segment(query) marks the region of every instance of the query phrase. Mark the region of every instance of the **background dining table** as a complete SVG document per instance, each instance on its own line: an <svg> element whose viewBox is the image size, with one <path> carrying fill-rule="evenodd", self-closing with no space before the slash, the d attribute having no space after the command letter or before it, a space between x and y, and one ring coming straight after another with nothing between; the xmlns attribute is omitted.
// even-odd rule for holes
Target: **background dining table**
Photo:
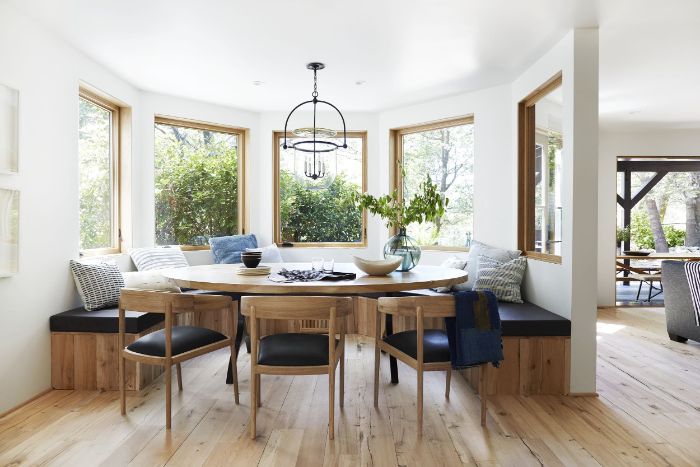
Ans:
<svg viewBox="0 0 700 467"><path fill-rule="evenodd" d="M357 277L353 280L330 281L325 280L302 282L278 282L271 280L268 275L243 275L237 273L238 269L246 267L241 264L220 264L193 266L166 270L162 275L172 280L180 287L231 293L241 296L248 295L346 295L382 294L389 296L394 293L429 288L446 287L467 281L467 274L465 270L435 266L420 265L407 272L395 271L385 276L370 276L361 271L353 263L335 263L334 271L355 273ZM282 268L289 270L311 270L311 263L278 263L270 264L271 274L275 274ZM398 384L398 372L396 358L390 357L391 383ZM389 336L394 332L391 314L386 314L386 332ZM226 381L231 381L230 374Z"/></svg>

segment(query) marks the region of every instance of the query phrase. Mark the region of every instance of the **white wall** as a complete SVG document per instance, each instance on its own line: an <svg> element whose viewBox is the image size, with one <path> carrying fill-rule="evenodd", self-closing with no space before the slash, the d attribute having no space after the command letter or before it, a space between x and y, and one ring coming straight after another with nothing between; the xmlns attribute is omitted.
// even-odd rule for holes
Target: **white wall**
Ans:
<svg viewBox="0 0 700 467"><path fill-rule="evenodd" d="M600 132L598 179L598 239L598 306L615 306L615 263L616 247L615 243L617 178L616 169L616 160L618 156L642 155L647 156L700 156L700 130L647 130L643 131L604 131Z"/></svg>
<svg viewBox="0 0 700 467"><path fill-rule="evenodd" d="M528 300L572 320L571 362L571 392L576 393L595 393L596 330L596 283L592 280L596 275L597 195L598 105L598 30L584 29L571 32L512 83L512 108L515 113L519 102L558 72L562 72L563 109L562 122L564 146L562 150L563 168L562 263L556 264L530 259L524 287ZM513 115L511 126L512 141L517 141L517 118ZM517 160L517 147L513 146L513 161Z"/></svg>
<svg viewBox="0 0 700 467"><path fill-rule="evenodd" d="M50 355L49 316L77 305L72 281L68 267L68 259L78 257L78 165L77 152L79 79L98 87L126 104L135 105L139 94L129 85L89 60L18 12L7 2L0 3L0 82L20 90L19 142L20 175L0 175L0 186L20 189L20 226L19 273L13 277L0 280L0 363L0 413L50 387Z"/></svg>

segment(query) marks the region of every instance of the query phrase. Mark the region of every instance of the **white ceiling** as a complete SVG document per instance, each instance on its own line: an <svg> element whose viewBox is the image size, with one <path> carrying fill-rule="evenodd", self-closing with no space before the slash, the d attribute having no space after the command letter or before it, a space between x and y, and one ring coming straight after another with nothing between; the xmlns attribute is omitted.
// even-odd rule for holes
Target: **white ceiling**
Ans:
<svg viewBox="0 0 700 467"><path fill-rule="evenodd" d="M509 82L572 28L600 25L601 124L610 127L700 127L700 59L700 0L604 0L599 7L596 0L355 0L343 2L336 0L149 0L8 0L21 10L40 21L76 47L140 89L254 110L287 110L311 93L312 75L304 66L309 61L325 61L327 69L319 73L319 95L347 111L372 111Z"/></svg>

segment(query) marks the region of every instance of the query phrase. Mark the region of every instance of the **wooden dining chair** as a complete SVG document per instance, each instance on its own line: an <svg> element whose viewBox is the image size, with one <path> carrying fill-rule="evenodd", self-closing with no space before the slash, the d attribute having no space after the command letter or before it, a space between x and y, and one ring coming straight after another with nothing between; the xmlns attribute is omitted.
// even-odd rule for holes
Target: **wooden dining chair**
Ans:
<svg viewBox="0 0 700 467"><path fill-rule="evenodd" d="M238 350L235 346L238 316L236 303L229 297L214 295L198 295L131 289L121 289L119 304L119 379L122 415L126 415L125 360L165 367L166 428L171 429L171 387L172 383L171 368L176 365L178 389L182 390L181 362L226 347L231 348L231 357L235 403L239 404L239 397L236 358ZM164 329L147 334L125 347L125 310L165 314ZM182 313L194 313L221 310L230 310L230 337L209 329L190 326L178 326L174 324L175 316Z"/></svg>
<svg viewBox="0 0 700 467"><path fill-rule="evenodd" d="M380 352L383 351L415 369L417 373L417 415L418 435L422 435L423 419L423 372L428 371L446 371L446 380L445 397L449 399L452 368L447 334L444 329L425 329L423 319L455 317L455 300L453 296L425 296L423 297L379 297L376 311L375 342L374 406L378 408L380 360ZM381 333L381 322L384 314L416 318L416 329L395 333L382 338ZM479 393L481 401L481 425L486 426L486 404L485 377L486 364L481 364L479 374Z"/></svg>
<svg viewBox="0 0 700 467"><path fill-rule="evenodd" d="M256 436L256 421L257 409L261 404L261 375L308 375L329 374L329 439L334 439L335 371L339 364L339 406L343 407L344 397L344 375L345 319L352 311L352 299L348 297L308 296L252 296L241 298L241 312L248 317L251 342L251 412L250 435L253 440ZM308 333L282 333L260 337L260 319L271 320L327 320L328 324L327 335Z"/></svg>

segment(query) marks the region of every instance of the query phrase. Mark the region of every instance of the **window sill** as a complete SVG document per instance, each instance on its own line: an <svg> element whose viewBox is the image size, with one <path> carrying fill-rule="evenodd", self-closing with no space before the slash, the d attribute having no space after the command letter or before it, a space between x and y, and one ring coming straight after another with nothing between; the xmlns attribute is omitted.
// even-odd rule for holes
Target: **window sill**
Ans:
<svg viewBox="0 0 700 467"><path fill-rule="evenodd" d="M352 249L362 249L367 248L366 242L360 243L301 243L287 242L283 243L277 242L276 245L280 248L284 249L289 248L319 248Z"/></svg>
<svg viewBox="0 0 700 467"><path fill-rule="evenodd" d="M532 251L526 251L522 254L529 259L550 263L555 264L562 264L562 258L561 256Z"/></svg>

